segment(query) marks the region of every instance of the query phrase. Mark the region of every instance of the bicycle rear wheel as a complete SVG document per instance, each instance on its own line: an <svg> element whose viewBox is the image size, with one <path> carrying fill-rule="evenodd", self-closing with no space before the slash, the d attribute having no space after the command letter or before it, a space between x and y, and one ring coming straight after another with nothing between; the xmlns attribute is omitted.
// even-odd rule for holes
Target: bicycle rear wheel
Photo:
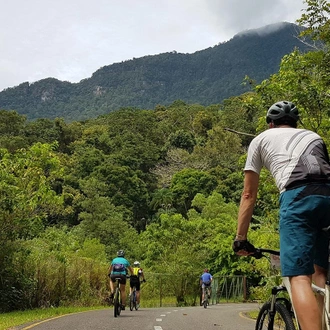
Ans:
<svg viewBox="0 0 330 330"><path fill-rule="evenodd" d="M135 290L134 293L134 306L135 310L138 310L139 306L138 308L137 299L137 294Z"/></svg>
<svg viewBox="0 0 330 330"><path fill-rule="evenodd" d="M205 298L203 304L204 308L207 308L208 303L207 298Z"/></svg>
<svg viewBox="0 0 330 330"><path fill-rule="evenodd" d="M286 306L278 302L275 303L275 313L274 320L271 319L270 314L270 302L266 302L261 308L259 312L256 324L255 330L296 330L290 311L286 307Z"/></svg>
<svg viewBox="0 0 330 330"><path fill-rule="evenodd" d="M204 308L207 308L208 302L208 291L206 288L204 291L204 299L203 304Z"/></svg>
<svg viewBox="0 0 330 330"><path fill-rule="evenodd" d="M114 299L114 317L116 317L120 315L121 309L120 302L120 298L119 289L117 288L115 292Z"/></svg>
<svg viewBox="0 0 330 330"><path fill-rule="evenodd" d="M133 311L134 307L134 290L130 296L130 311Z"/></svg>

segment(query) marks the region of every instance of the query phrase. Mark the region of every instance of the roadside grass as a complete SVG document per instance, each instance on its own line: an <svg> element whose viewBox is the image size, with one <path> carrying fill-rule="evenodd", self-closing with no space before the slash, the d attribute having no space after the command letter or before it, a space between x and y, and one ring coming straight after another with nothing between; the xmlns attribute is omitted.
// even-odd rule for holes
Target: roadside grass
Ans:
<svg viewBox="0 0 330 330"><path fill-rule="evenodd" d="M18 311L7 313L0 314L0 330L7 330L12 329L16 326L21 326L19 325L27 324L32 322L36 322L50 318L67 314L82 312L92 310L103 309L108 308L105 306L96 306L92 307L64 307L52 308L38 309L22 311Z"/></svg>
<svg viewBox="0 0 330 330"><path fill-rule="evenodd" d="M246 313L246 315L250 318L254 320L256 320L258 316L259 310L254 310L256 311L251 311Z"/></svg>

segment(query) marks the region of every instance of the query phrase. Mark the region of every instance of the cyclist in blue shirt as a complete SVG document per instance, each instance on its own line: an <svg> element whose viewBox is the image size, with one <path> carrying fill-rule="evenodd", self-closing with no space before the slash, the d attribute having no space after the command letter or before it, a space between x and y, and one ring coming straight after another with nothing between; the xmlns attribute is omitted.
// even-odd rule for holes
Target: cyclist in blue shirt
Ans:
<svg viewBox="0 0 330 330"><path fill-rule="evenodd" d="M121 302L122 306L121 307L122 310L125 310L126 302L126 292L125 288L126 286L127 272L127 268L130 272L130 274L133 274L133 270L129 263L127 259L124 258L125 254L126 253L122 250L117 251L117 257L113 259L110 266L108 271L108 275L110 278L110 288L111 290L110 299L112 302L114 295L114 284L116 280L116 278L120 278L120 282Z"/></svg>
<svg viewBox="0 0 330 330"><path fill-rule="evenodd" d="M200 284L202 288L202 304L204 301L204 292L205 287L209 287L209 291L211 296L211 285L213 278L211 274L209 273L208 269L204 269L204 271L202 275L200 277Z"/></svg>

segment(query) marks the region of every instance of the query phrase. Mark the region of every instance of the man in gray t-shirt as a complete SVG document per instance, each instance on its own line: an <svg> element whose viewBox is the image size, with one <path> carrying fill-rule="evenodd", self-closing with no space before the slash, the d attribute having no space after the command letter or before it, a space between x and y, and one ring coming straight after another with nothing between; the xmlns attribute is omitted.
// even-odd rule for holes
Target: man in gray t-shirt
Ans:
<svg viewBox="0 0 330 330"><path fill-rule="evenodd" d="M289 276L292 292L292 298L301 328L310 330L321 329L321 321L317 301L311 288L312 278L318 286L324 287L326 275L327 261L327 248L328 240L322 233L322 228L330 226L330 169L328 153L325 145L320 136L311 131L297 128L299 117L298 109L292 102L282 101L274 104L268 110L266 120L270 128L253 139L248 150L247 160L244 169L244 187L239 208L237 232L233 245L233 249L237 255L245 256L254 252L254 246L246 239L257 196L259 181L259 175L262 167L267 168L271 173L280 192L280 236L281 266L282 276Z"/></svg>

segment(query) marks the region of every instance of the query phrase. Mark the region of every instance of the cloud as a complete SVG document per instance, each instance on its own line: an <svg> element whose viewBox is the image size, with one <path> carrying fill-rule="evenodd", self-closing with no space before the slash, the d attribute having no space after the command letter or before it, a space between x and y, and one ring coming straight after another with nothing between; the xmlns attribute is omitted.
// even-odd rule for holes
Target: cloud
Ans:
<svg viewBox="0 0 330 330"><path fill-rule="evenodd" d="M0 18L3 27L0 31L1 50L0 55L0 90L20 84L27 81L31 82L50 77L73 82L90 77L96 70L103 66L139 57L173 51L190 53L207 48L228 40L241 31L257 28L273 23L285 21L293 22L300 17L303 1L299 0L143 0L56 0L11 0L3 3Z"/></svg>

